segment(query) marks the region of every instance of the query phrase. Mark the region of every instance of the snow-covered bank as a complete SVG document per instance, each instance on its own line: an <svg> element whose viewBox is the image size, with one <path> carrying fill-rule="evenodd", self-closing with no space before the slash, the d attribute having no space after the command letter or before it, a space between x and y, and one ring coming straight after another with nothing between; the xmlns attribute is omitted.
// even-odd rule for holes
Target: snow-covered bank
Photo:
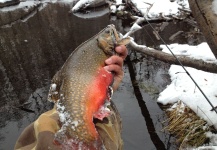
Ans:
<svg viewBox="0 0 217 150"><path fill-rule="evenodd" d="M217 114L213 111L209 111L212 109L210 105L198 89L190 78L185 72L181 66L171 65L169 72L171 79L172 83L161 93L158 99L158 102L165 104L177 102L178 100L182 101L196 113L205 120L211 125L214 125L217 129L217 118L216 120ZM203 91L213 105L217 107L217 95L216 91L217 79L217 75L215 74L202 71L194 69L195 68L185 67ZM187 54L192 57L201 58L205 60L214 60L215 58L211 51L206 43L201 44L197 46L182 45L176 44L169 45L172 51L175 50L175 55L179 49L179 54ZM163 45L163 51L168 52L167 48Z"/></svg>
<svg viewBox="0 0 217 150"><path fill-rule="evenodd" d="M167 86L167 88L162 92L161 92L157 102L164 104L164 105L169 104L176 104L180 100L192 110L201 118L207 122L211 126L213 125L217 130L217 115L215 111L211 111L212 108L205 98L181 66L171 65L169 70L169 74L171 77L171 84ZM217 74L210 73L195 69L194 68L186 67L187 70L214 106L217 106L217 94L216 90L217 80ZM190 57L203 59L207 61L211 60L217 62L207 43L202 43L202 44L195 46L175 44L168 45L174 53L178 55L186 55ZM216 141L211 139L217 139L217 134L207 134L211 141L210 145L216 145ZM162 44L163 51L169 53L168 49ZM214 148L216 147L211 147Z"/></svg>

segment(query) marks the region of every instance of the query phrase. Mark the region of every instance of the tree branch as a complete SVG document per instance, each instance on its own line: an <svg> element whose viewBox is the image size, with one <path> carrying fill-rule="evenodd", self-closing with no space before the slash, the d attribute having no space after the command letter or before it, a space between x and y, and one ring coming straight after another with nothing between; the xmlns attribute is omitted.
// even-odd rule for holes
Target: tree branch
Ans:
<svg viewBox="0 0 217 150"><path fill-rule="evenodd" d="M146 55L150 56L167 63L173 64L180 65L174 56L171 55L167 53L151 48L145 47L147 46L138 45L133 41L131 41L129 45L131 49L141 53L144 55ZM194 59L189 57L183 56L177 56L177 57L179 60L184 66L196 68L196 69L206 71L206 72L217 73L217 64L213 63L209 63L204 61L201 59Z"/></svg>

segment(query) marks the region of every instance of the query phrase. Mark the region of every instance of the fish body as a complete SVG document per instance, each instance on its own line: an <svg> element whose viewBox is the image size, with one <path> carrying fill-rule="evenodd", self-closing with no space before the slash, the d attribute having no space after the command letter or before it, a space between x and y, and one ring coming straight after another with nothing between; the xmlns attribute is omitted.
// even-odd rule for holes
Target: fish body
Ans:
<svg viewBox="0 0 217 150"><path fill-rule="evenodd" d="M129 41L129 39L120 39L114 25L109 25L101 31L96 35L87 41L82 44L76 49L73 52L66 61L60 70L57 72L52 80L52 84L49 93L49 100L55 101L59 115L62 127L61 128L56 135L58 141L63 142L67 140L71 139L71 145L78 145L82 143L88 147L94 147L91 149L99 149L97 142L100 143L99 136L94 125L93 120L94 116L100 119L102 119L110 114L106 107L105 109L103 106L106 100L109 100L109 87L113 81L113 75L111 72L107 72L104 68L105 64L105 60L109 57L115 54L114 50L116 45L123 44L127 44Z"/></svg>

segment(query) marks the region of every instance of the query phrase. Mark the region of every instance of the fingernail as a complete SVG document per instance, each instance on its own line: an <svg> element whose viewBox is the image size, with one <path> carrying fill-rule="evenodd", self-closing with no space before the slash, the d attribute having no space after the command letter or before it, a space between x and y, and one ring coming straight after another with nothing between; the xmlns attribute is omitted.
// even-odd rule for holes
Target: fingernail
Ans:
<svg viewBox="0 0 217 150"><path fill-rule="evenodd" d="M106 61L106 64L111 64L112 63L112 59L111 58L107 58L109 59L106 59L105 63Z"/></svg>
<svg viewBox="0 0 217 150"><path fill-rule="evenodd" d="M117 46L115 50L119 52L123 51L122 50L122 47L121 46Z"/></svg>
<svg viewBox="0 0 217 150"><path fill-rule="evenodd" d="M110 68L108 66L104 66L104 68L106 71L110 71L108 69Z"/></svg>

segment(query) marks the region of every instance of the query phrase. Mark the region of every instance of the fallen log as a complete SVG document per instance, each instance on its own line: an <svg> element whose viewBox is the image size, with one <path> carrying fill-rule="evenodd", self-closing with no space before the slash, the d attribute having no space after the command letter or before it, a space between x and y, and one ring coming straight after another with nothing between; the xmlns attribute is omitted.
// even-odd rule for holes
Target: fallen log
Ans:
<svg viewBox="0 0 217 150"><path fill-rule="evenodd" d="M133 50L141 53L144 55L146 55L157 59L170 64L180 65L176 58L173 55L163 52L162 51L151 48L145 46L137 45L135 42L131 41L129 45L129 48ZM185 56L177 56L178 59L184 66L196 68L196 69L212 73L217 73L217 65L216 63L212 63L206 62L201 59L195 59Z"/></svg>

